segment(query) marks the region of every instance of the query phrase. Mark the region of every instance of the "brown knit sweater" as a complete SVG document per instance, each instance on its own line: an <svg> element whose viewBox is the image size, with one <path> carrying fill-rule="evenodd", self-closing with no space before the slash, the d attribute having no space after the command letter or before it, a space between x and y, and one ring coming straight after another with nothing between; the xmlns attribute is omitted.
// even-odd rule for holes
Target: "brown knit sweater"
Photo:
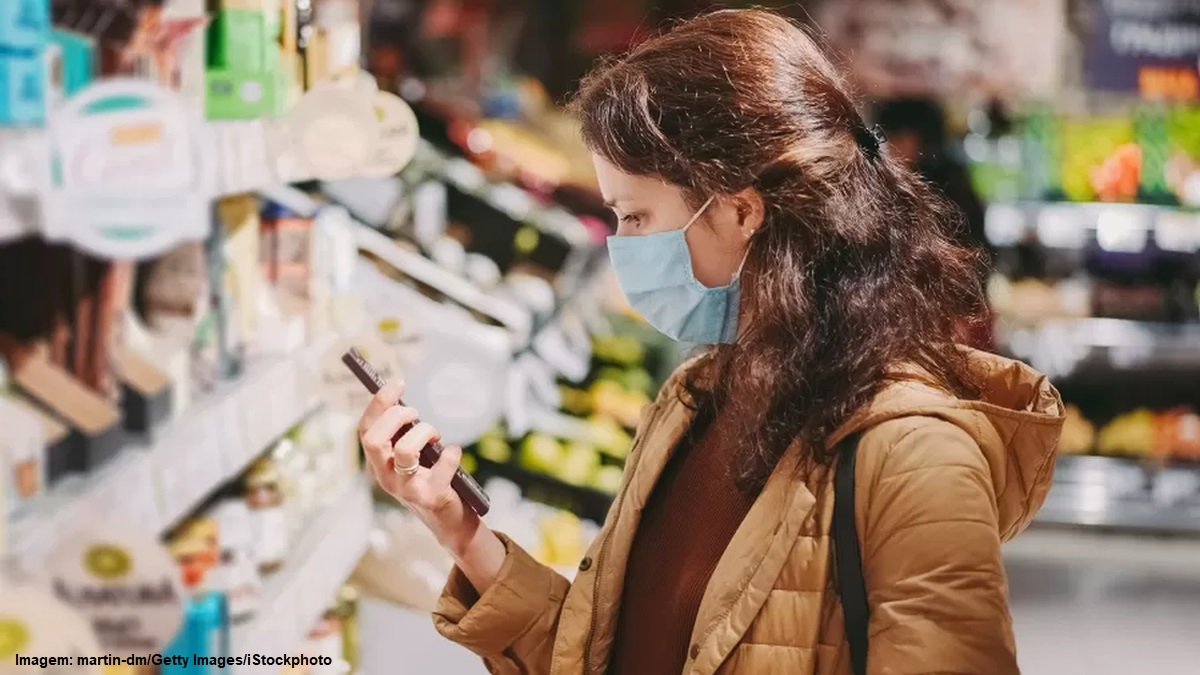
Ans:
<svg viewBox="0 0 1200 675"><path fill-rule="evenodd" d="M671 458L644 509L628 561L609 675L672 675L682 672L690 647L689 640L705 589L718 561L755 500L735 487L732 463L738 443L737 426L721 412L714 422L692 430Z"/></svg>

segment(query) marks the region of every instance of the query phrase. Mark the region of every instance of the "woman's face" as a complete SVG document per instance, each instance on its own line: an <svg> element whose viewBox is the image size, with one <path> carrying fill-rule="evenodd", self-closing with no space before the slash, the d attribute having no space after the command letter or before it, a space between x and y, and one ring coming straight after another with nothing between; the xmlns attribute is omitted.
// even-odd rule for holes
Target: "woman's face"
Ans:
<svg viewBox="0 0 1200 675"><path fill-rule="evenodd" d="M750 236L762 223L762 200L752 188L733 196L717 196L687 231L686 236L694 274L698 281L710 288L724 286L731 282L745 256ZM592 154L600 189L605 201L618 217L618 236L638 236L681 229L694 217L696 208L688 205L681 189L654 176L641 176L624 173L601 156Z"/></svg>

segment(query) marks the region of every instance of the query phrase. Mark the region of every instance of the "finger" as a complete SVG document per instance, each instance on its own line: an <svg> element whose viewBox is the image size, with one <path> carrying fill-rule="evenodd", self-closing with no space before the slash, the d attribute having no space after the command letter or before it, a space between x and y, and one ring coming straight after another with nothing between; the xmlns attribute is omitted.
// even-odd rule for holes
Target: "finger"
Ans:
<svg viewBox="0 0 1200 675"><path fill-rule="evenodd" d="M382 413L375 421L362 437L365 453L369 461L379 473L391 470L389 461L392 457L392 439L401 428L414 422L417 418L417 413L414 409L403 406L393 406Z"/></svg>
<svg viewBox="0 0 1200 675"><path fill-rule="evenodd" d="M360 419L359 428L360 436L364 435L374 424L377 419L387 410L396 405L405 390L405 386L402 380L390 380L371 398Z"/></svg>
<svg viewBox="0 0 1200 675"><path fill-rule="evenodd" d="M451 482L461 463L462 449L457 446L449 446L444 449L439 458L430 471L427 480L430 489L436 492L441 492L450 487Z"/></svg>
<svg viewBox="0 0 1200 675"><path fill-rule="evenodd" d="M421 450L427 445L439 439L440 435L434 427L428 423L420 422L405 433L395 444L393 451L396 464L401 467L410 467L418 463Z"/></svg>

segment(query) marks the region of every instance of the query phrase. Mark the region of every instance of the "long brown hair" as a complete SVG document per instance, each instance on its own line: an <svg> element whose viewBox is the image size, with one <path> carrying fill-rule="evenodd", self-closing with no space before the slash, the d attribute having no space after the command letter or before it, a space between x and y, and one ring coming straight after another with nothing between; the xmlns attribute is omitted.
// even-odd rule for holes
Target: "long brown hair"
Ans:
<svg viewBox="0 0 1200 675"><path fill-rule="evenodd" d="M816 461L829 462L828 437L884 386L897 364L917 365L958 396L977 396L964 355L955 345L955 328L965 318L979 317L983 304L977 273L980 256L954 242L960 218L952 206L892 157L865 125L842 78L813 38L782 16L763 10L726 10L703 14L641 43L624 56L603 63L583 80L572 106L590 148L627 173L657 176L681 188L695 206L710 194L732 195L752 186L763 196L764 224L752 238L742 275L742 318L751 317L735 344L713 347L706 377L689 376L686 386L692 404L710 412L725 404L744 407L737 418L745 421L741 483L752 490L760 486L789 445L798 437ZM728 396L729 382L736 381L737 397Z"/></svg>

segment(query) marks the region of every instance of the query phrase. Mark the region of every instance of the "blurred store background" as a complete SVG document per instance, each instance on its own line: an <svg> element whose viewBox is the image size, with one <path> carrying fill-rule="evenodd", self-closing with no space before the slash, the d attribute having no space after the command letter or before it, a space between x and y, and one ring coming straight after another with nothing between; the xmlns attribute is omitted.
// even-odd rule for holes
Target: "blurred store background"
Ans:
<svg viewBox="0 0 1200 675"><path fill-rule="evenodd" d="M0 517L0 671L19 653L313 654L330 657L310 674L483 673L475 659L435 637L427 614L451 563L417 522L368 488L353 430L365 395L337 358L355 344L386 374L405 374L411 403L469 453L466 460L494 499L490 523L570 575L614 494L638 413L682 354L625 311L602 246L614 225L593 184L589 159L561 105L589 65L674 19L726 3L635 0L0 0ZM1200 4L1192 0L827 0L771 4L825 35L890 145L964 209L967 236L992 254L989 290L996 325L978 340L1048 372L1070 406L1054 488L1035 526L1006 549L1022 670L1039 674L1198 673L1200 658L1200 76ZM107 675L180 668L170 664L145 668L96 666ZM280 667L244 664L234 670L275 673Z"/></svg>

